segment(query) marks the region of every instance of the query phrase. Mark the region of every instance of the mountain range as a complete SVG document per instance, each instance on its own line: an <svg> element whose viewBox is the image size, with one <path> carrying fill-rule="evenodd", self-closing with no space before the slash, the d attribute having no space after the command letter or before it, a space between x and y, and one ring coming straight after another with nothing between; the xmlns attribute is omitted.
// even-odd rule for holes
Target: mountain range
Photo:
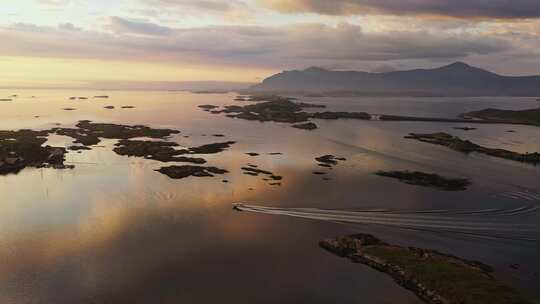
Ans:
<svg viewBox="0 0 540 304"><path fill-rule="evenodd" d="M448 65L432 69L419 69L378 73L355 71L334 71L316 67L312 67L302 70L284 71L267 78L260 83L251 87L252 91L307 92L334 95L344 94L363 95L404 95L419 96L423 95L446 96L540 96L540 76L504 76L480 68L474 67L462 62L456 62Z"/></svg>

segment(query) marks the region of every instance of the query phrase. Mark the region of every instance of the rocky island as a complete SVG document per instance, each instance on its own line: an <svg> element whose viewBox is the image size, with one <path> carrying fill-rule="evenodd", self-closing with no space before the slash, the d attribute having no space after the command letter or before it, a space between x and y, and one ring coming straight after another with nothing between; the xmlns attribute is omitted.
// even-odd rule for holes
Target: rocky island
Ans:
<svg viewBox="0 0 540 304"><path fill-rule="evenodd" d="M255 165L249 165L245 167L240 168L245 172L243 173L247 175L258 176L261 174L263 175L267 175L270 179L275 180L282 180L283 178L271 172L266 170L260 169Z"/></svg>
<svg viewBox="0 0 540 304"><path fill-rule="evenodd" d="M339 161L346 161L346 158L336 156L332 155L322 155L324 156L316 157L315 159L319 164L317 165L324 167L329 167L337 165Z"/></svg>
<svg viewBox="0 0 540 304"><path fill-rule="evenodd" d="M229 172L226 170L215 167L209 167L186 165L181 166L173 166L163 167L154 171L157 171L173 179L179 179L186 178L191 176L196 177L212 177L216 174L224 174Z"/></svg>
<svg viewBox="0 0 540 304"><path fill-rule="evenodd" d="M216 110L220 107L213 105L201 105L198 107L215 115L225 113L227 117L248 120L263 122L276 122L294 124L292 127L306 130L313 130L317 128L316 124L309 121L312 119L325 119L329 120L342 119L358 119L367 120L371 119L371 115L363 112L307 112L303 110L314 108L325 108L325 105L320 105L293 101L294 99L278 96L270 95L272 96L264 96L252 97L248 100L253 101L271 100L241 106L237 105L229 105L220 110Z"/></svg>
<svg viewBox="0 0 540 304"><path fill-rule="evenodd" d="M0 174L3 175L13 173L17 173L27 167L33 167L37 168L48 167L53 167L59 169L65 168L64 164L66 149L59 147L43 146L46 142L49 131L18 130L20 131L0 131Z"/></svg>
<svg viewBox="0 0 540 304"><path fill-rule="evenodd" d="M304 123L292 125L293 129L294 128L305 130L314 130L318 128L319 127L315 124L311 122L307 122L309 123Z"/></svg>
<svg viewBox="0 0 540 304"><path fill-rule="evenodd" d="M358 234L324 240L319 243L320 247L336 255L350 259L354 263L360 263L390 276L396 283L413 292L421 299L427 303L434 304L448 304L452 303L469 304L522 304L531 303L515 290L501 282L497 281L492 275L493 271L491 267L476 261L471 261L433 250L411 247L403 247L386 243L369 234Z"/></svg>
<svg viewBox="0 0 540 304"><path fill-rule="evenodd" d="M416 171L379 171L374 174L379 176L393 178L400 180L400 181L408 184L434 188L442 190L451 191L459 191L466 190L471 183L468 179L458 178L449 178L441 176L437 174L433 174Z"/></svg>
<svg viewBox="0 0 540 304"><path fill-rule="evenodd" d="M199 158L186 157L181 155L190 153L188 151L175 149L180 145L174 142L157 141L127 140L124 139L119 141L113 150L116 154L134 157L142 157L142 158L155 160L163 162L187 162L199 164L205 164L206 160Z"/></svg>
<svg viewBox="0 0 540 304"><path fill-rule="evenodd" d="M505 122L511 124L516 124L535 125L540 126L540 108L535 109L521 110L516 111L512 110L505 110L489 108L483 110L470 112L462 114L459 116L465 119L473 119L485 121L490 122L490 121Z"/></svg>
<svg viewBox="0 0 540 304"><path fill-rule="evenodd" d="M464 113L455 118L422 117L393 115L382 115L378 118L383 121L412 121L435 122L439 122L477 124L506 124L527 125L540 126L540 108L514 111L516 110L505 110L489 108L483 110ZM476 129L469 127L464 127L462 128L453 128L467 131Z"/></svg>
<svg viewBox="0 0 540 304"><path fill-rule="evenodd" d="M115 145L114 152L119 155L149 159L164 162L187 162L197 164L205 164L206 160L199 157L185 156L195 154L213 154L223 152L236 142L231 141L206 144L198 147L182 148L175 142L163 141L169 136L180 133L180 131L169 129L157 129L142 125L124 125L105 123L94 123L88 120L78 121L75 128L62 128L58 127L47 130L37 131L30 130L8 131L0 131L0 175L17 173L27 167L33 167L37 168L50 167L57 169L73 168L64 164L67 149L60 147L53 147L45 145L49 136L54 134L73 138L73 143L67 150L76 151L91 150L93 146L101 142L102 138L119 140ZM174 178L181 178L189 176L212 176L212 174L224 174L226 170L213 167L185 166L172 166L155 170ZM135 138L149 138L157 140L139 140Z"/></svg>
<svg viewBox="0 0 540 304"><path fill-rule="evenodd" d="M502 158L527 163L535 165L540 162L540 153L536 152L532 153L519 153L502 149L497 149L480 146L468 140L464 140L446 133L418 134L412 133L405 137L406 138L432 144L445 146L453 150L468 154L469 153L475 152L499 158Z"/></svg>

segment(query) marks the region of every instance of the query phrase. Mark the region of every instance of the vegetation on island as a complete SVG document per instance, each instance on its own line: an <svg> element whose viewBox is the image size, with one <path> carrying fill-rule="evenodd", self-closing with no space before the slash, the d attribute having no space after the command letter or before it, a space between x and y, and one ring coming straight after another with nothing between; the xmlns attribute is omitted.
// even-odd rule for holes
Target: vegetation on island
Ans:
<svg viewBox="0 0 540 304"><path fill-rule="evenodd" d="M468 154L469 153L475 152L499 158L502 158L522 162L534 164L540 163L540 153L536 152L532 153L521 153L500 149L490 148L478 145L468 140L464 140L446 133L419 134L411 133L404 138L406 138L432 144L445 146L453 150Z"/></svg>
<svg viewBox="0 0 540 304"><path fill-rule="evenodd" d="M464 113L459 116L466 119L474 119L486 121L493 121L504 122L512 124L540 125L540 108L523 110L506 110L489 108L483 110Z"/></svg>
<svg viewBox="0 0 540 304"><path fill-rule="evenodd" d="M358 234L347 236L324 240L319 243L320 247L339 256L347 258L356 263L360 263L391 276L396 283L410 290L427 303L438 304L448 303L471 304L520 304L531 303L515 290L494 278L492 274L494 270L489 266L476 261L471 261L433 250L411 247L404 247L388 244L369 234Z"/></svg>

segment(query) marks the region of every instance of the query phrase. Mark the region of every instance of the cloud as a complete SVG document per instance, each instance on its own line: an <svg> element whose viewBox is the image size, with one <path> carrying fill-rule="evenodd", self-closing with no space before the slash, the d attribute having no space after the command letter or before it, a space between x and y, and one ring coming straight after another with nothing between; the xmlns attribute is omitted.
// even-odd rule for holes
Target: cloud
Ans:
<svg viewBox="0 0 540 304"><path fill-rule="evenodd" d="M322 25L307 25L299 27L289 34L289 42L292 46L291 53L300 58L335 60L354 60L377 61L412 59L435 59L440 58L451 59L464 57L470 54L488 54L502 51L510 46L506 41L483 36L463 33L455 34L439 32L433 33L426 31L393 31L381 33L363 33L360 27L344 23L334 28Z"/></svg>
<svg viewBox="0 0 540 304"><path fill-rule="evenodd" d="M168 35L172 32L171 28L166 27L151 23L143 22L133 21L119 17L109 17L109 23L108 28L115 33L120 34L131 34L146 35L155 36Z"/></svg>
<svg viewBox="0 0 540 304"><path fill-rule="evenodd" d="M69 4L69 3L73 1L69 0L37 0L36 2L40 3L39 4L51 6L61 6Z"/></svg>
<svg viewBox="0 0 540 304"><path fill-rule="evenodd" d="M62 23L58 25L58 28L62 30L69 31L78 31L82 29L78 27L77 28L74 24L70 23Z"/></svg>
<svg viewBox="0 0 540 304"><path fill-rule="evenodd" d="M43 27L26 24L19 24L6 28L0 28L0 39L11 42L0 50L0 55L70 58L141 60L164 61L172 64L186 62L230 64L264 67L281 67L317 64L321 63L330 64L339 62L370 61L385 61L414 59L421 60L447 60L465 57L471 55L488 55L504 51L512 47L507 40L477 34L418 31L395 31L379 33L364 32L360 26L343 23L335 27L321 24L299 24L276 27L242 26L212 26L193 28L171 28L149 23L132 21L117 17L110 17L107 27L112 33L78 30L67 30L73 26Z"/></svg>
<svg viewBox="0 0 540 304"><path fill-rule="evenodd" d="M185 18L199 17L206 17L210 16L228 20L244 21L251 18L254 11L252 6L248 6L245 2L237 0L230 0L226 1L218 0L139 0L140 8L136 10L138 12L144 15L155 16L181 16Z"/></svg>
<svg viewBox="0 0 540 304"><path fill-rule="evenodd" d="M312 13L330 15L360 15L371 14L394 15L432 15L462 18L540 18L540 2L537 0L335 0L331 1L325 0L259 0L262 5L280 12L287 13Z"/></svg>
<svg viewBox="0 0 540 304"><path fill-rule="evenodd" d="M159 5L160 7L175 8L177 9L180 8L184 9L189 8L196 9L201 11L214 12L226 12L234 10L240 7L244 7L245 5L238 1L223 1L201 0L146 0L143 2L147 5L154 6Z"/></svg>

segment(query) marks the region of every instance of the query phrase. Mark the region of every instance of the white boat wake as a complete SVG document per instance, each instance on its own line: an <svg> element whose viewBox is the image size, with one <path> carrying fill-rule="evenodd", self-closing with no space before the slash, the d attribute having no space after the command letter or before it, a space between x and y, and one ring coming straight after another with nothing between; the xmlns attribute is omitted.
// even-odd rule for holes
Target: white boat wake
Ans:
<svg viewBox="0 0 540 304"><path fill-rule="evenodd" d="M379 225L389 227L446 232L466 233L488 237L540 242L540 226L537 222L529 223L521 223L516 216L534 213L540 210L540 206L524 206L512 209L457 210L426 210L410 211L388 210L331 210L312 208L283 208L251 205L245 204L234 204L234 209L240 211L287 216L324 221L373 225Z"/></svg>

